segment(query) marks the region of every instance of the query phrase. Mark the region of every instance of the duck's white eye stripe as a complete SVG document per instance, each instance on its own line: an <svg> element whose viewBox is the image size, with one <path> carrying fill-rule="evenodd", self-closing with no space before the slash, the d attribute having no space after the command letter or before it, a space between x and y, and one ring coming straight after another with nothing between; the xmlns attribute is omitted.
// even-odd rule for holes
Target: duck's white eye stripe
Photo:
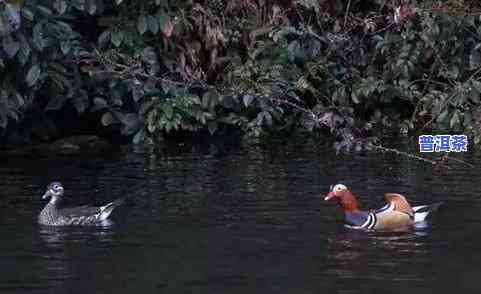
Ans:
<svg viewBox="0 0 481 294"><path fill-rule="evenodd" d="M333 188L334 191L338 191L347 190L347 187L345 185L341 184L336 184Z"/></svg>

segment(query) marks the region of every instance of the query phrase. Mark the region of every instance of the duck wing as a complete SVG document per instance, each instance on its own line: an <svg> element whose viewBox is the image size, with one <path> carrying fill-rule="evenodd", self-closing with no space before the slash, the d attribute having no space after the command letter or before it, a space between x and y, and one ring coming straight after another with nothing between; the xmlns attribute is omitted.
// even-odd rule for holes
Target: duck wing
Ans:
<svg viewBox="0 0 481 294"><path fill-rule="evenodd" d="M345 217L346 225L351 228L361 229L388 230L402 228L413 223L414 215L414 211L403 195L394 193L389 193L384 195L387 203L385 206L377 210L366 212L345 213Z"/></svg>
<svg viewBox="0 0 481 294"><path fill-rule="evenodd" d="M122 199L118 199L103 206L95 207L86 205L77 207L60 209L58 211L59 218L58 221L63 225L91 225L100 222L105 221L116 207L122 204L124 200Z"/></svg>
<svg viewBox="0 0 481 294"><path fill-rule="evenodd" d="M65 208L59 209L59 214L64 217L74 218L79 217L86 217L95 215L99 213L100 213L100 207L95 207L87 205L83 205L83 206L74 207L70 208Z"/></svg>
<svg viewBox="0 0 481 294"><path fill-rule="evenodd" d="M100 207L94 207L85 205L83 206L69 208L59 209L58 214L57 223L60 225L91 225L96 223L101 213Z"/></svg>
<svg viewBox="0 0 481 294"><path fill-rule="evenodd" d="M410 217L414 217L414 211L411 206L403 195L395 193L388 193L386 194L385 195L385 199L387 203L387 205L383 208L386 210L396 211L408 214Z"/></svg>

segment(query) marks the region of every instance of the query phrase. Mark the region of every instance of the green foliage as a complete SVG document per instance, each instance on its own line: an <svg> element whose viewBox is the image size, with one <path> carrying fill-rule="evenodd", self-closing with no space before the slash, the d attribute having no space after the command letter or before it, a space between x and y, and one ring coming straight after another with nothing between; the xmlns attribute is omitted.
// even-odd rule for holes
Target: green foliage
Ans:
<svg viewBox="0 0 481 294"><path fill-rule="evenodd" d="M248 138L256 139L271 134L287 133L296 130L312 132L325 128L337 139L336 147L357 150L365 148L386 132L411 133L422 130L465 132L481 142L481 110L480 106L481 80L481 24L478 15L466 14L464 8L451 1L428 1L399 4L395 1L374 1L367 3L344 1L176 1L149 0L145 1L61 0L50 1L26 0L19 5L0 2L0 128L5 129L10 121L21 121L26 110L61 111L68 103L78 112L100 112L103 126L114 127L137 142L159 138L164 134L181 130L218 132L228 125L242 129Z"/></svg>
<svg viewBox="0 0 481 294"><path fill-rule="evenodd" d="M22 6L6 3L0 9L0 37L3 51L0 49L0 82L2 86L2 102L0 108L0 127L5 129L9 120L18 121L22 118L25 111L37 105L46 109L59 109L66 100L73 100L76 104L84 91L78 82L80 78L75 61L82 52L80 47L79 34L73 30L61 13L43 5L43 1L26 1ZM83 105L78 109L85 110L87 106Z"/></svg>

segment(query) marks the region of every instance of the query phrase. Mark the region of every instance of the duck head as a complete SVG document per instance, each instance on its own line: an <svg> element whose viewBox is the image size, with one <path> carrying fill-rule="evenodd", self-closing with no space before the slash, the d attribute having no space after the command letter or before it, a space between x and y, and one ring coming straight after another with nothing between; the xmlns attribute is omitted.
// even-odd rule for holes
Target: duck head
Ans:
<svg viewBox="0 0 481 294"><path fill-rule="evenodd" d="M354 212L359 211L357 201L354 195L345 185L342 184L330 185L329 193L325 196L324 201L337 202L345 212Z"/></svg>
<svg viewBox="0 0 481 294"><path fill-rule="evenodd" d="M59 201L62 197L64 192L64 189L61 183L56 181L49 184L45 193L41 198L45 200L50 198L50 203L55 203Z"/></svg>

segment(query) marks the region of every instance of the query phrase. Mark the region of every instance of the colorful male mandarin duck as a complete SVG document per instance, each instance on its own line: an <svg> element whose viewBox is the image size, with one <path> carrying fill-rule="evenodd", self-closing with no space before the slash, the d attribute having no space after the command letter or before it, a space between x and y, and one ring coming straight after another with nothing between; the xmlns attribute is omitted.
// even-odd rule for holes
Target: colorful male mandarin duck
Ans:
<svg viewBox="0 0 481 294"><path fill-rule="evenodd" d="M330 187L330 191L324 199L326 201L335 201L340 205L344 212L346 226L356 229L379 230L394 230L408 227L424 221L430 213L438 208L443 203L437 203L429 205L424 205L412 207L402 195L393 193L384 194L387 204L383 207L376 210L364 211L359 209L356 198L352 192L343 184L337 184Z"/></svg>

